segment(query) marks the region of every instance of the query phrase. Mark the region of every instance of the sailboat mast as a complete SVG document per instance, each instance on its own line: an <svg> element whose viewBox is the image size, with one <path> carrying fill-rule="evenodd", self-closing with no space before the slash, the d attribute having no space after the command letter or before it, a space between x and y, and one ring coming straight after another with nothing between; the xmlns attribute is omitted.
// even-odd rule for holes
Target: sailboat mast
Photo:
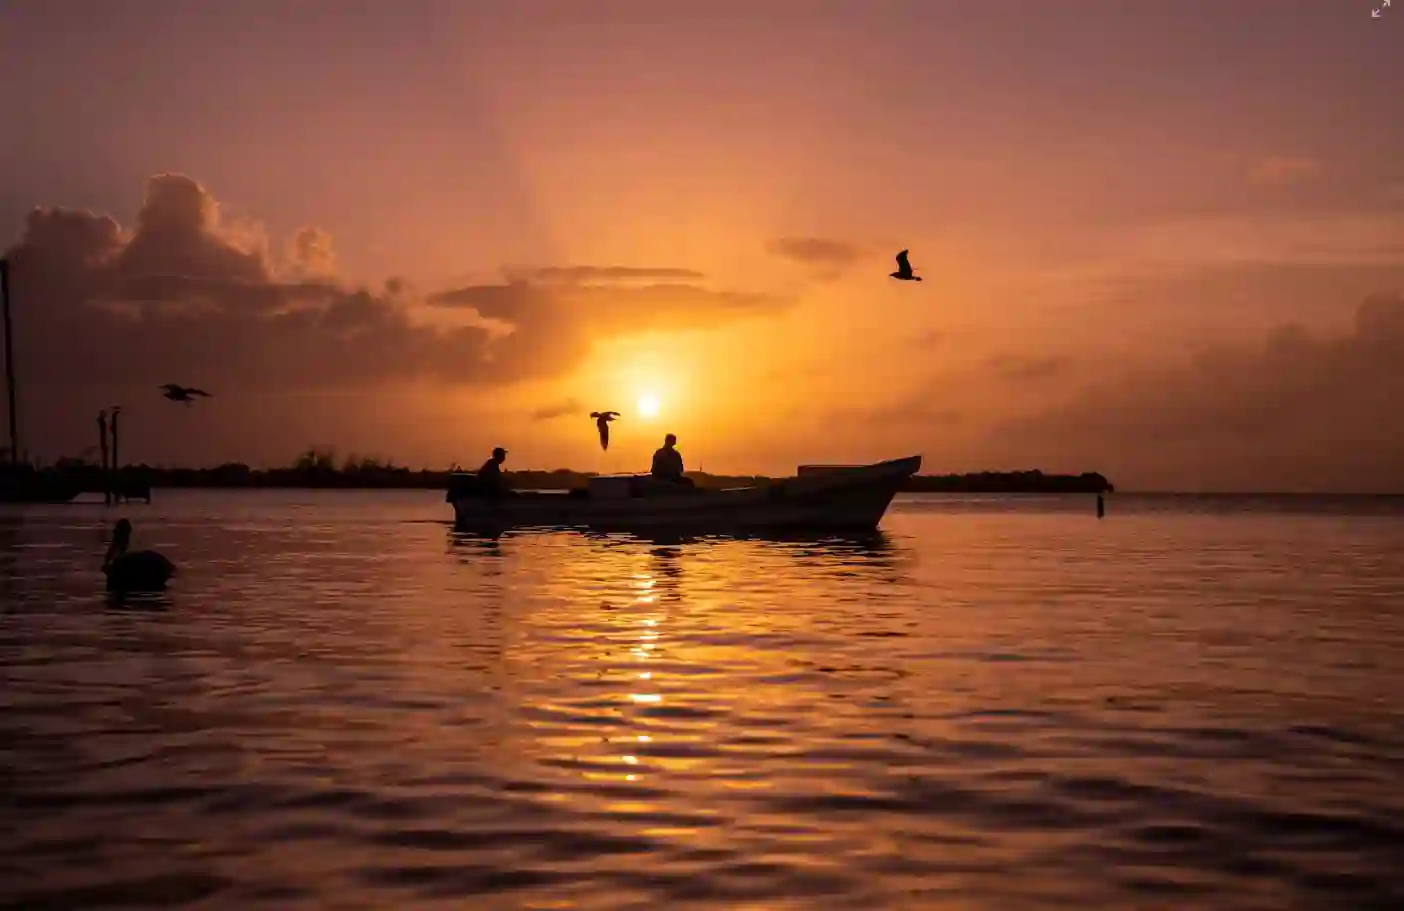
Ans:
<svg viewBox="0 0 1404 911"><path fill-rule="evenodd" d="M6 380L8 397L9 453L11 463L18 463L21 457L18 430L17 397L16 379L13 346L13 337L9 287L9 260L0 259L0 297L3 301L3 315Z"/></svg>

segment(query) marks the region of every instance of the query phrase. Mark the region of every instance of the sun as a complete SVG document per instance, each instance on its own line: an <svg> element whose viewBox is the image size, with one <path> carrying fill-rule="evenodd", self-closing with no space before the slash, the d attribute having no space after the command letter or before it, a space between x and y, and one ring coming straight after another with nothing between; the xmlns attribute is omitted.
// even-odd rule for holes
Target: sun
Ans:
<svg viewBox="0 0 1404 911"><path fill-rule="evenodd" d="M652 393L645 393L640 395L637 401L637 409L640 415L646 418L651 418L655 417L659 414L661 406L661 402L658 396Z"/></svg>

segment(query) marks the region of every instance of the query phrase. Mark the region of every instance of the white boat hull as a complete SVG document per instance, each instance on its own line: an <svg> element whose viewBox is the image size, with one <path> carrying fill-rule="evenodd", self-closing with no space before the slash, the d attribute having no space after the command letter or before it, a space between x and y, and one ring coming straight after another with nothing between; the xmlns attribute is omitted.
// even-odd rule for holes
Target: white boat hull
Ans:
<svg viewBox="0 0 1404 911"><path fill-rule="evenodd" d="M920 455L863 466L848 466L807 473L761 486L723 490L683 490L604 498L564 492L515 493L495 501L472 495L449 495L458 528L469 530L539 527L629 531L666 529L702 533L739 533L765 531L875 531L895 494L921 466Z"/></svg>

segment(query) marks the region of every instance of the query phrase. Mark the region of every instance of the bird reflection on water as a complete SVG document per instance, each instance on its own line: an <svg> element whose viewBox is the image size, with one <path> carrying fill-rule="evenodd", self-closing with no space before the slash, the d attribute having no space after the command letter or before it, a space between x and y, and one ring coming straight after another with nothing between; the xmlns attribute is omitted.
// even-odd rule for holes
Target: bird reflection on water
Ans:
<svg viewBox="0 0 1404 911"><path fill-rule="evenodd" d="M104 602L107 609L117 610L158 612L169 610L175 602L167 592L128 592L120 590L108 590L103 593Z"/></svg>

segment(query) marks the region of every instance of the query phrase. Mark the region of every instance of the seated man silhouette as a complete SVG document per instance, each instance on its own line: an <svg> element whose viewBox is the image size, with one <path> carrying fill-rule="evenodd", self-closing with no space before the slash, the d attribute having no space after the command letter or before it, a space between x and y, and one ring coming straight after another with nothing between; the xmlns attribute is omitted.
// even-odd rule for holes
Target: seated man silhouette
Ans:
<svg viewBox="0 0 1404 911"><path fill-rule="evenodd" d="M507 485L500 466L505 460L507 453L503 447L498 447L493 450L491 458L482 464L476 475L478 489L484 498L495 499L503 497L507 492Z"/></svg>
<svg viewBox="0 0 1404 911"><path fill-rule="evenodd" d="M665 436L664 446L654 452L652 463L651 476L655 481L683 487L695 487L694 482L685 476L682 456L675 447L677 440L675 434L670 433Z"/></svg>

